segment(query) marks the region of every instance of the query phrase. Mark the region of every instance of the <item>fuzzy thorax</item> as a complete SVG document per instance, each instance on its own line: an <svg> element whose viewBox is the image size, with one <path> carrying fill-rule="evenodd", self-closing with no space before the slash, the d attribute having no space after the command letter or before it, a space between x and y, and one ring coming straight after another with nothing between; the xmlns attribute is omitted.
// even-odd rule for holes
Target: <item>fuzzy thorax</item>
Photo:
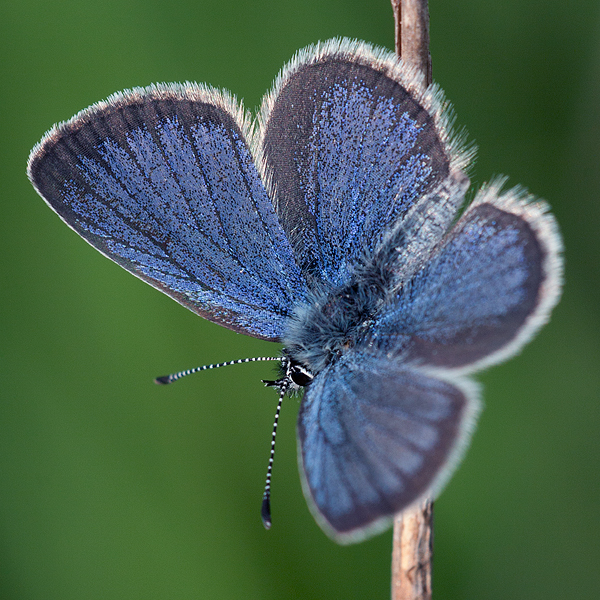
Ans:
<svg viewBox="0 0 600 600"><path fill-rule="evenodd" d="M307 300L297 306L289 322L284 339L286 349L290 357L307 368L315 376L340 355L364 341L377 311L384 299L384 282L382 277L366 276L365 272L355 274L347 285L335 288L329 285L321 285L318 290L312 290Z"/></svg>

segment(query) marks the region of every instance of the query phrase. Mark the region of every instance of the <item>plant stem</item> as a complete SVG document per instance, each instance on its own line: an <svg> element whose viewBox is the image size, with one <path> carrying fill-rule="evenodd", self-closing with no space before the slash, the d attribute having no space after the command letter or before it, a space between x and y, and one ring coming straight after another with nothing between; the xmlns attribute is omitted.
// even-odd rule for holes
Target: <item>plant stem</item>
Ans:
<svg viewBox="0 0 600 600"><path fill-rule="evenodd" d="M394 520L392 564L392 600L430 600L432 595L432 569L433 537L433 502L430 498L411 509L397 515Z"/></svg>
<svg viewBox="0 0 600 600"><path fill-rule="evenodd" d="M429 16L427 0L391 0L395 23L395 50L397 55L402 58L404 62L415 66L424 74L428 85L432 82L431 56L429 50Z"/></svg>
<svg viewBox="0 0 600 600"><path fill-rule="evenodd" d="M425 499L423 502L397 515L394 520L392 563L392 600L431 600L432 592L433 517L433 499ZM427 85L431 84L432 80L431 56L429 50L429 16L427 0L391 0L395 22L395 52L406 63L416 67L425 75Z"/></svg>

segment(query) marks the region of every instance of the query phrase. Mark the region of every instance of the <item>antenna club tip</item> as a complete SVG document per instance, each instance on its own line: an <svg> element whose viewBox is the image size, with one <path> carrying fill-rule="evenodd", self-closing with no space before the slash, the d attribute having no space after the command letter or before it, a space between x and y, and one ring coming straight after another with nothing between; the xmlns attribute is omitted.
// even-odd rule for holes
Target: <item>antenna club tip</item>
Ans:
<svg viewBox="0 0 600 600"><path fill-rule="evenodd" d="M270 529L272 524L271 517L270 505L270 501L269 497L264 496L262 501L261 512L261 517L263 525L267 531Z"/></svg>
<svg viewBox="0 0 600 600"><path fill-rule="evenodd" d="M166 385L171 383L172 381L171 377L169 375L165 376L158 377L154 379L154 383L158 385Z"/></svg>

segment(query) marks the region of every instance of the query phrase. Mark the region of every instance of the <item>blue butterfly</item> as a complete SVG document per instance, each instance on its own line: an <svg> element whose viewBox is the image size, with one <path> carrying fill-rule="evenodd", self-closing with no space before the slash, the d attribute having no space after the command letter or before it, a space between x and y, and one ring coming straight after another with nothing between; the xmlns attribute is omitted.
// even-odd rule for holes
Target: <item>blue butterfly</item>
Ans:
<svg viewBox="0 0 600 600"><path fill-rule="evenodd" d="M303 388L297 428L300 468L304 491L314 516L328 535L342 543L358 541L388 526L394 515L419 499L438 493L465 452L479 409L478 388L466 375L514 355L548 319L561 291L561 236L545 204L516 189L503 192L500 179L483 188L459 215L469 184L465 172L474 153L451 129L451 117L441 91L386 51L350 40L333 40L300 51L279 75L255 123L229 93L198 84L162 84L118 93L51 129L31 153L28 174L37 191L66 224L106 256L199 315L234 331L284 344L283 377L273 383L283 394Z"/></svg>

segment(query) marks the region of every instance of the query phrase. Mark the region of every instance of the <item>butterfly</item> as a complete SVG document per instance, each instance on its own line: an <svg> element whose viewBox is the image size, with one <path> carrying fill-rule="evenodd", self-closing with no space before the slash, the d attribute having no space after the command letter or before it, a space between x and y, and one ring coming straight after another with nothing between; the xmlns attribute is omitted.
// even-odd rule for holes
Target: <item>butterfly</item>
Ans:
<svg viewBox="0 0 600 600"><path fill-rule="evenodd" d="M157 85L120 92L52 128L31 152L27 173L37 192L70 228L110 259L206 319L240 333L283 344L283 376L273 383L282 394L302 390L297 428L299 463L304 492L315 518L327 534L340 543L357 542L387 527L394 515L420 499L438 494L464 454L479 411L479 390L468 374L513 356L547 320L560 295L562 267L560 233L546 205L519 188L503 191L503 179L485 185L465 208L473 150L452 128L451 112L438 86L425 86L423 77L386 51L362 42L336 39L301 50L280 73L254 121L230 93L194 83Z"/></svg>

